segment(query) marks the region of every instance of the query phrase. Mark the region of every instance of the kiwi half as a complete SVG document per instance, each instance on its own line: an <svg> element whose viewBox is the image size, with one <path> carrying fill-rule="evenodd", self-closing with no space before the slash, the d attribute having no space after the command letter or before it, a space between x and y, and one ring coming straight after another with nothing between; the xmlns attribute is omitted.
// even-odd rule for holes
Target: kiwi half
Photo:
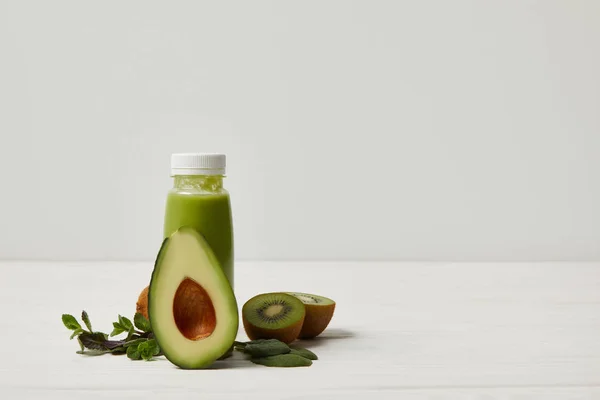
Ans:
<svg viewBox="0 0 600 400"><path fill-rule="evenodd" d="M314 338L324 331L332 318L336 305L335 301L325 297L306 293L291 292L289 294L300 300L305 305L306 314L299 338L304 339Z"/></svg>
<svg viewBox="0 0 600 400"><path fill-rule="evenodd" d="M247 301L242 308L242 318L244 327L247 334L251 340L262 339L277 339L285 343L290 343L298 337L302 328L306 312L303 303L297 298L291 295L284 293L264 293L256 296Z"/></svg>

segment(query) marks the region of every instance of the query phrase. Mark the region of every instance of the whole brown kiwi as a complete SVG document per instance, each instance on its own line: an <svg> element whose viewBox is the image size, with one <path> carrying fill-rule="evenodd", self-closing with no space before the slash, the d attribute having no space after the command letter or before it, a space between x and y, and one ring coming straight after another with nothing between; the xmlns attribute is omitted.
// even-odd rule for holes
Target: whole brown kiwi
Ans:
<svg viewBox="0 0 600 400"><path fill-rule="evenodd" d="M136 303L136 313L140 313L141 314L148 319L149 319L148 310L148 296L149 288L148 286L144 288L140 294Z"/></svg>

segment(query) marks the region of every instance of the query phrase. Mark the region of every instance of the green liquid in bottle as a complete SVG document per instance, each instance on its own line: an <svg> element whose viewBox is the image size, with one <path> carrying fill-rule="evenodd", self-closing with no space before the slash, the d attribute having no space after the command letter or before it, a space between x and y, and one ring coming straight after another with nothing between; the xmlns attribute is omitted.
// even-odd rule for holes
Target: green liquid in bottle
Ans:
<svg viewBox="0 0 600 400"><path fill-rule="evenodd" d="M208 176L204 175L190 176L175 176L175 186L169 193L167 197L164 226L164 237L168 237L182 226L192 227L202 234L212 249L232 287L234 283L234 268L233 233L230 200L228 192L222 188L222 176Z"/></svg>

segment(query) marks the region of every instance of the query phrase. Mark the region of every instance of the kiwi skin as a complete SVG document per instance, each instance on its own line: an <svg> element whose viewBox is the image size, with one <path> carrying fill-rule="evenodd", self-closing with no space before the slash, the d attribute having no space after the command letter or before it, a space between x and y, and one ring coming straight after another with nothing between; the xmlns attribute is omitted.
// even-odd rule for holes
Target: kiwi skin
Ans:
<svg viewBox="0 0 600 400"><path fill-rule="evenodd" d="M303 326L299 335L298 336L299 339L310 339L314 338L320 334L325 330L332 318L335 310L335 303L333 300L329 299L333 303L325 305L316 303L304 303L306 313ZM318 296L311 295L314 297L320 297ZM293 295L295 293L288 293Z"/></svg>
<svg viewBox="0 0 600 400"><path fill-rule="evenodd" d="M335 308L335 304L318 306L320 305L305 304L306 312L305 320L298 338L305 339L311 339L322 333L326 328L332 318Z"/></svg>
<svg viewBox="0 0 600 400"><path fill-rule="evenodd" d="M277 329L265 329L255 326L248 322L244 316L242 316L243 324L248 337L252 340L261 339L276 339L287 344L291 343L297 339L302 329L304 319L301 319L296 323L285 328Z"/></svg>
<svg viewBox="0 0 600 400"><path fill-rule="evenodd" d="M296 322L288 326L276 329L271 329L259 327L247 320L244 310L248 307L250 302L253 298L245 303L242 309L242 317L243 325L247 335L251 340L264 339L276 339L288 344L297 339L302 329L304 321L306 315L305 308L300 310L304 311L304 315ZM290 302L296 303L299 307L298 303L303 304L300 300L293 296L283 293L278 293L278 294L291 297ZM264 294L254 296L256 297L266 295Z"/></svg>

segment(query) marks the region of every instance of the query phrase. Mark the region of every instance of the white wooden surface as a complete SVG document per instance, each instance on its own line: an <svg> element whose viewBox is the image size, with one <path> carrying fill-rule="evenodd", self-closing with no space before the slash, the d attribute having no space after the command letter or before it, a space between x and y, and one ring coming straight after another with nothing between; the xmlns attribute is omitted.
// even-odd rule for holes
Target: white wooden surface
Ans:
<svg viewBox="0 0 600 400"><path fill-rule="evenodd" d="M78 347L60 321L60 314L87 310L96 329L109 331L117 313L132 315L137 294L145 285L153 266L149 263L35 263L1 262L0 267L0 399L27 398L52 399L78 398L143 399L149 398L246 399L540 399L549 400L600 399L600 263L481 264L335 263L240 263L236 264L236 291L240 305L254 294L277 290L304 291L322 294L337 299L338 309L324 337L304 343L321 357L311 368L279 369L255 366L239 357L218 363L211 370L181 371L163 359L153 362L133 362L122 356L87 357L74 354ZM238 338L246 339L242 328Z"/></svg>

